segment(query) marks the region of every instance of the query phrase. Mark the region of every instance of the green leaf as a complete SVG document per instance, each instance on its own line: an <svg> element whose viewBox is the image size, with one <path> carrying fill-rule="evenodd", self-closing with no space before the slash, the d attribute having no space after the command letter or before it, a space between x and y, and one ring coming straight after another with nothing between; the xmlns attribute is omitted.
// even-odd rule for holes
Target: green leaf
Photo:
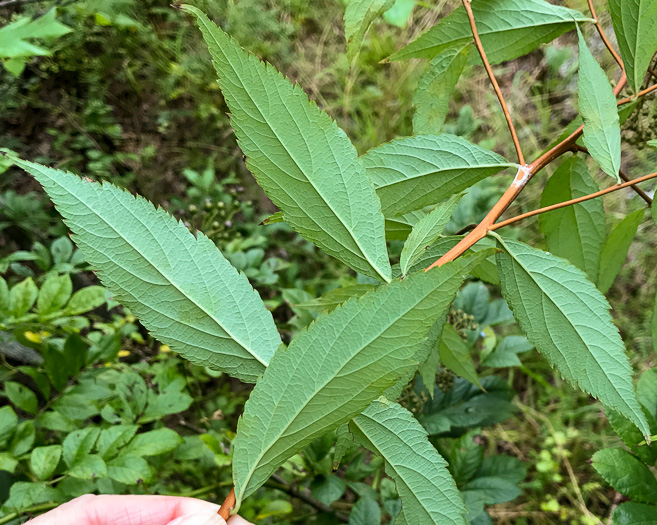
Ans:
<svg viewBox="0 0 657 525"><path fill-rule="evenodd" d="M516 355L530 350L534 347L524 336L508 336L501 341L493 351L482 360L482 365L494 368L501 368L517 366L523 365Z"/></svg>
<svg viewBox="0 0 657 525"><path fill-rule="evenodd" d="M39 480L46 480L54 473L62 454L62 445L53 445L33 448L30 459L30 465L32 472L36 475Z"/></svg>
<svg viewBox="0 0 657 525"><path fill-rule="evenodd" d="M0 315L6 315L8 312L10 302L9 289L6 280L0 276Z"/></svg>
<svg viewBox="0 0 657 525"><path fill-rule="evenodd" d="M356 299L351 299L328 314L323 314L291 342L288 348L277 352L253 391L240 421L234 444L233 472L238 506L243 499L258 489L282 463L307 444L351 419L405 375L417 368L416 354L421 348L433 323L449 306L471 262L466 257L431 271L414 274L403 281L380 287Z"/></svg>
<svg viewBox="0 0 657 525"><path fill-rule="evenodd" d="M105 286L115 294L116 299L128 307L157 338L197 364L208 366L229 373L242 380L254 382L264 370L281 341L270 313L244 275L238 273L222 255L211 240L202 234L192 235L186 227L161 209L155 209L149 202L110 185L85 181L71 174L14 158L17 164L33 175L44 187L75 234L76 241Z"/></svg>
<svg viewBox="0 0 657 525"><path fill-rule="evenodd" d="M12 287L9 293L9 313L18 318L28 312L29 309L33 306L37 299L38 293L38 289L31 277L28 277Z"/></svg>
<svg viewBox="0 0 657 525"><path fill-rule="evenodd" d="M43 503L52 502L57 502L62 500L62 494L56 489L49 486L44 482L39 482L35 483L18 481L11 485L9 497L4 503L2 508L13 512L20 512L32 506Z"/></svg>
<svg viewBox="0 0 657 525"><path fill-rule="evenodd" d="M657 420L657 368L653 368L644 372L637 383L637 395L640 402L649 412Z"/></svg>
<svg viewBox="0 0 657 525"><path fill-rule="evenodd" d="M311 482L310 489L314 498L326 505L330 505L341 497L346 488L346 483L340 477L333 475L322 475L317 477Z"/></svg>
<svg viewBox="0 0 657 525"><path fill-rule="evenodd" d="M428 440L426 432L409 411L399 405L381 398L370 405L363 413L352 420L350 427L355 437L361 444L385 459L386 472L395 482L398 493L402 500L402 509L398 519L401 523L420 524L465 524L465 508L459 496L458 489L447 468L447 464Z"/></svg>
<svg viewBox="0 0 657 525"><path fill-rule="evenodd" d="M592 21L576 11L552 4L542 0L477 0L472 6L482 43L490 62L494 64L513 59L528 53L543 43L548 42L568 31L574 29L574 21ZM471 29L464 7L459 7L416 40L390 57L392 61L413 58L432 58L445 49L459 46L472 41Z"/></svg>
<svg viewBox="0 0 657 525"><path fill-rule="evenodd" d="M139 425L116 425L102 430L97 442L97 451L104 460L108 460L115 456L121 448L130 442L139 428Z"/></svg>
<svg viewBox="0 0 657 525"><path fill-rule="evenodd" d="M405 241L412 230L413 226L427 215L422 210L418 210L395 217L386 217L385 224L387 240L396 240ZM392 278L395 278L394 273Z"/></svg>
<svg viewBox="0 0 657 525"><path fill-rule="evenodd" d="M354 506L349 517L349 525L380 525L381 521L381 511L377 501L369 497L361 497Z"/></svg>
<svg viewBox="0 0 657 525"><path fill-rule="evenodd" d="M368 174L372 179L381 202L383 213L388 217L404 214L441 201L466 189L477 182L515 164L507 162L504 158L454 135L444 134L440 135L418 135L395 140L368 151L362 158Z"/></svg>
<svg viewBox="0 0 657 525"><path fill-rule="evenodd" d="M462 195L454 195L447 201L439 205L431 212L418 222L414 227L405 243L401 253L400 262L401 271L404 276L408 274L411 268L428 248L432 244L437 240L451 219L452 214Z"/></svg>
<svg viewBox="0 0 657 525"><path fill-rule="evenodd" d="M212 56L224 97L231 113L231 123L247 160L247 166L272 201L284 214L285 220L293 229L328 253L362 274L388 282L392 279L385 243L384 221L376 195L353 146L346 135L327 114L319 109L298 86L294 86L274 69L246 52L196 8L182 5L183 10L196 16Z"/></svg>
<svg viewBox="0 0 657 525"><path fill-rule="evenodd" d="M443 329L442 337L439 346L440 362L447 368L451 370L457 375L465 379L475 385L481 388L481 384L475 368L469 348L458 333L451 324L446 324Z"/></svg>
<svg viewBox="0 0 657 525"><path fill-rule="evenodd" d="M657 442L650 445L638 445L644 441L643 437L635 425L626 418L615 411L609 409L605 411L608 420L612 428L624 442L633 454L646 464L654 465L657 459ZM647 409L643 409L653 431L657 428L654 418Z"/></svg>
<svg viewBox="0 0 657 525"><path fill-rule="evenodd" d="M64 440L63 445L63 459L67 466L71 468L80 463L88 456L93 448L100 433L100 429L93 427L86 427L86 428L74 431L68 434Z"/></svg>
<svg viewBox="0 0 657 525"><path fill-rule="evenodd" d="M50 55L49 51L30 42L35 39L55 39L70 32L71 28L55 20L56 8L52 8L42 16L34 19L28 15L0 28L0 58L14 58L35 56Z"/></svg>
<svg viewBox="0 0 657 525"><path fill-rule="evenodd" d="M608 448L600 450L593 455L592 463L597 472L617 491L635 500L646 503L657 503L657 480L651 470L637 458L626 450L618 448Z"/></svg>
<svg viewBox="0 0 657 525"><path fill-rule="evenodd" d="M443 51L433 59L419 80L418 86L413 97L413 105L415 109L413 120L413 129L416 134L424 134L439 133L449 112L449 103L451 99L452 92L458 81L468 60L472 47L469 42L461 47L450 48Z"/></svg>
<svg viewBox="0 0 657 525"><path fill-rule="evenodd" d="M657 150L657 139L653 139L655 140L649 140L646 144L651 148Z"/></svg>
<svg viewBox="0 0 657 525"><path fill-rule="evenodd" d="M106 301L105 292L105 288L98 286L88 286L74 293L67 305L65 313L68 315L78 315L95 309L103 305Z"/></svg>
<svg viewBox="0 0 657 525"><path fill-rule="evenodd" d="M651 434L633 389L632 373L622 340L609 312L610 306L602 294L596 289L583 272L563 260L523 244L497 238L504 251L497 254L498 266L501 278L502 293L512 310L517 321L529 340L568 381L596 397L605 405L618 411L635 423L644 435Z"/></svg>
<svg viewBox="0 0 657 525"><path fill-rule="evenodd" d="M655 506L631 502L626 502L616 507L612 515L612 521L613 525L654 525L657 521L657 507Z"/></svg>
<svg viewBox="0 0 657 525"><path fill-rule="evenodd" d="M578 28L579 42L579 63L578 86L579 109L584 122L584 127L582 140L593 158L600 166L602 170L621 183L619 173L621 161L621 138L620 125L616 97L606 75L588 48L585 40Z"/></svg>
<svg viewBox="0 0 657 525"><path fill-rule="evenodd" d="M72 290L72 283L69 275L65 274L60 276L54 275L48 278L43 284L39 292L37 300L37 310L41 316L47 315L60 310L65 306L71 296Z"/></svg>
<svg viewBox="0 0 657 525"><path fill-rule="evenodd" d="M617 225L612 230L605 242L602 248L600 270L598 281L598 287L602 293L606 293L611 287L622 267L639 226L643 219L645 210L641 209L628 215Z"/></svg>
<svg viewBox="0 0 657 525"><path fill-rule="evenodd" d="M608 0L609 10L623 61L625 66L629 85L636 91L640 89L652 58L657 50L657 4L652 0Z"/></svg>
<svg viewBox="0 0 657 525"><path fill-rule="evenodd" d="M600 256L606 233L605 213L602 199L592 199L587 201L539 215L539 228L546 237L548 248L554 255L568 259L574 265L584 271L592 282L597 282L599 272ZM540 206L545 207L596 192L600 189L591 176L584 160L578 157L572 157L560 165L548 181L543 191Z"/></svg>
<svg viewBox="0 0 657 525"><path fill-rule="evenodd" d="M0 446L7 442L12 436L18 424L18 418L15 412L11 406L5 405L7 406L0 407Z"/></svg>
<svg viewBox="0 0 657 525"><path fill-rule="evenodd" d="M10 454L5 452L0 452L0 471L6 471L4 472L14 473L19 463L19 461Z"/></svg>
<svg viewBox="0 0 657 525"><path fill-rule="evenodd" d="M350 286L335 289L330 291L318 298L311 301L292 304L297 308L307 309L316 313L333 311L336 307L353 297L359 297L368 292L374 289L374 285L364 284L358 284Z"/></svg>
<svg viewBox="0 0 657 525"><path fill-rule="evenodd" d="M152 476L151 469L146 460L138 455L122 455L108 463L107 470L108 477L116 481L129 485L133 485L143 481L147 482L151 480Z"/></svg>
<svg viewBox="0 0 657 525"><path fill-rule="evenodd" d="M358 53L361 47L365 35L371 23L393 5L395 0L348 0L344 17L345 31L345 35L347 42L347 56L350 63Z"/></svg>
<svg viewBox="0 0 657 525"><path fill-rule="evenodd" d="M8 381L4 385L5 394L9 399L11 403L22 410L31 414L35 414L38 410L38 401L34 392L22 384Z"/></svg>
<svg viewBox="0 0 657 525"><path fill-rule="evenodd" d="M36 438L34 420L25 420L18 425L9 445L9 450L13 456L18 457L30 451Z"/></svg>
<svg viewBox="0 0 657 525"><path fill-rule="evenodd" d="M86 456L67 470L67 474L75 478L89 480L99 478L103 478L108 476L107 465L99 455L91 454Z"/></svg>
<svg viewBox="0 0 657 525"><path fill-rule="evenodd" d="M419 0L396 0L393 6L389 10L384 13L384 18L389 24L401 27L405 27L412 12Z"/></svg>
<svg viewBox="0 0 657 525"><path fill-rule="evenodd" d="M166 427L155 430L139 434L130 442L123 452L129 454L139 456L153 456L171 452L176 449L179 444L182 443L182 438L173 430Z"/></svg>

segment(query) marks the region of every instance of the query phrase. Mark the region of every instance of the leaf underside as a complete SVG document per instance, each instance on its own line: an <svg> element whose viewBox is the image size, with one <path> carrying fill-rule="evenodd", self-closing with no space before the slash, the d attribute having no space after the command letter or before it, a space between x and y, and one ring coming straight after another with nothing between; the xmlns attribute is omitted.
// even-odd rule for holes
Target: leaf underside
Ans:
<svg viewBox="0 0 657 525"><path fill-rule="evenodd" d="M504 251L498 252L497 259L503 294L520 326L530 341L560 373L566 380L599 399L603 404L620 412L634 423L645 436L650 435L649 428L633 388L632 373L622 340L609 312L610 306L604 297L586 277L584 273L564 260L518 242L500 239L500 246Z"/></svg>
<svg viewBox="0 0 657 525"><path fill-rule="evenodd" d="M386 217L392 217L423 208L428 205L435 204L508 167L515 166L496 153L486 150L454 135L443 134L441 135L417 135L392 141L370 150L362 158L368 174L373 181Z"/></svg>
<svg viewBox="0 0 657 525"><path fill-rule="evenodd" d="M347 56L350 62L354 58L360 49L365 35L371 23L393 5L395 0L349 0L346 7L344 17L345 31L345 35L347 42Z"/></svg>
<svg viewBox="0 0 657 525"><path fill-rule="evenodd" d="M415 355L422 347L433 324L447 309L475 257L466 257L429 272L420 272L405 279L382 286L356 299L351 299L328 314L323 314L293 340L287 350L277 352L246 404L244 414L238 425L233 466L235 490L238 503L262 485L281 464L304 446L359 414L388 388L416 369L419 363Z"/></svg>
<svg viewBox="0 0 657 525"><path fill-rule="evenodd" d="M326 252L363 274L388 283L391 279L391 271L386 249L384 220L376 194L353 145L345 134L330 117L312 102L298 85L294 85L273 68L244 50L199 10L190 6L182 6L183 10L195 15L210 51L224 97L231 113L231 124L246 158L247 166L268 196L282 210L286 222L296 231Z"/></svg>
<svg viewBox="0 0 657 525"><path fill-rule="evenodd" d="M372 403L362 414L355 417L350 424L353 434L362 445L384 458L386 465L386 472L395 482L398 493L402 501L402 509L395 522L401 524L465 525L465 508L455 483L447 467L447 463L438 453L427 437L427 433L411 413L399 405L382 398Z"/></svg>
<svg viewBox="0 0 657 525"><path fill-rule="evenodd" d="M237 271L223 256L210 239L199 232L196 237L183 225L163 210L108 183L101 184L84 180L72 174L14 158L15 163L30 173L41 183L74 234L73 238L102 282L120 302L132 310L155 337L194 363L225 372L244 381L253 382L262 374L281 341L270 313L245 276Z"/></svg>

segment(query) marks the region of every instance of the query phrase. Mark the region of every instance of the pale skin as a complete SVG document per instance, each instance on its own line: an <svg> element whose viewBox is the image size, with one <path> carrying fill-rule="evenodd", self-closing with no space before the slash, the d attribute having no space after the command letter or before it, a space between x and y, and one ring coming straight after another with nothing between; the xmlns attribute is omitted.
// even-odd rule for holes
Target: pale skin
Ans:
<svg viewBox="0 0 657 525"><path fill-rule="evenodd" d="M254 525L238 516L233 516L226 522L218 515L219 505L197 499L171 496L113 495L84 495L62 505L30 521L28 525L61 525L65 524L86 525Z"/></svg>

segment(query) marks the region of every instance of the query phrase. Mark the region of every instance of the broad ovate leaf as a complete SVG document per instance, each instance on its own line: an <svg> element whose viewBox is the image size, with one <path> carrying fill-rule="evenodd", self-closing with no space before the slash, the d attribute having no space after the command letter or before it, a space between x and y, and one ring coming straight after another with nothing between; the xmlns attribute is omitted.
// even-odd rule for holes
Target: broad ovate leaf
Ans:
<svg viewBox="0 0 657 525"><path fill-rule="evenodd" d="M440 135L417 135L391 141L368 151L362 158L368 174L374 183L385 217L392 217L410 212L441 201L466 189L477 182L510 166L516 166L495 153L484 149L462 138L448 134Z"/></svg>
<svg viewBox="0 0 657 525"><path fill-rule="evenodd" d="M384 219L371 181L368 177L354 147L346 135L328 115L311 102L301 88L294 85L275 70L244 50L199 10L189 5L181 8L195 15L210 50L223 94L231 113L231 121L249 169L269 197L282 211L286 221L293 229L325 251L364 275L388 282L392 277L385 242Z"/></svg>
<svg viewBox="0 0 657 525"><path fill-rule="evenodd" d="M657 503L657 480L651 470L635 456L626 450L619 448L608 448L597 451L592 458L592 464L596 471L618 492L635 500L646 503Z"/></svg>
<svg viewBox="0 0 657 525"><path fill-rule="evenodd" d="M604 206L601 199L592 199L587 201L539 215L539 228L546 238L548 247L551 253L567 259L573 264L585 272L592 282L597 282L600 263L600 255L606 234L606 226ZM540 206L544 207L563 202L599 191L599 188L591 176L584 160L574 156L561 164L548 181L543 190Z"/></svg>
<svg viewBox="0 0 657 525"><path fill-rule="evenodd" d="M574 29L575 21L591 21L577 11L551 4L543 0L476 0L471 4L482 43L490 62L494 64L513 59L528 53L543 43L548 42L568 31ZM464 8L460 6L412 43L391 56L389 60L400 60L412 58L433 58L443 50L465 44L472 41L472 31Z"/></svg>
<svg viewBox="0 0 657 525"><path fill-rule="evenodd" d="M446 461L442 458L428 440L427 433L411 413L396 403L381 398L372 403L363 413L354 418L350 424L350 428L357 441L385 460L386 473L395 481L397 491L402 501L402 508L394 523L401 524L465 525L465 507L461 499L455 482L449 472Z"/></svg>
<svg viewBox="0 0 657 525"><path fill-rule="evenodd" d="M308 443L345 423L361 412L387 389L416 369L419 364L416 355L422 349L432 325L447 309L475 257L465 257L429 272L420 272L350 300L326 314L321 315L292 341L287 349L277 352L246 403L244 414L239 423L234 444L233 475L238 506L243 499L259 488L280 465Z"/></svg>
<svg viewBox="0 0 657 525"><path fill-rule="evenodd" d="M345 29L345 36L347 40L347 56L350 61L354 58L360 49L365 35L370 25L373 21L387 10L393 6L395 0L348 0L345 11L344 19Z"/></svg>
<svg viewBox="0 0 657 525"><path fill-rule="evenodd" d="M636 90L640 89L652 58L657 50L657 3L653 0L608 0L609 10L623 61L625 66L629 85Z"/></svg>
<svg viewBox="0 0 657 525"><path fill-rule="evenodd" d="M262 374L281 341L270 313L245 276L237 271L223 256L211 240L201 233L195 236L181 223L161 209L108 183L101 184L82 179L72 174L14 158L15 163L33 175L42 185L74 234L73 238L98 276L118 301L130 308L155 337L194 363L225 372L244 381L253 382Z"/></svg>
<svg viewBox="0 0 657 525"><path fill-rule="evenodd" d="M415 109L413 120L413 129L416 134L424 134L439 133L449 112L449 104L452 93L461 75L470 55L472 45L468 43L462 46L446 49L433 59L419 80L418 86L413 97L413 105Z"/></svg>
<svg viewBox="0 0 657 525"><path fill-rule="evenodd" d="M602 293L606 293L611 287L613 283L620 271L627 257L628 251L633 241L639 226L643 220L645 211L642 208L626 216L619 224L614 227L605 241L601 253L600 271L598 281L598 287Z"/></svg>
<svg viewBox="0 0 657 525"><path fill-rule="evenodd" d="M632 373L622 340L609 312L610 306L604 297L587 278L586 274L566 261L521 243L497 237L502 251L496 254L503 295L511 308L517 321L529 340L559 372L566 380L599 399L605 406L616 410L632 421L646 437L651 433L633 388Z"/></svg>
<svg viewBox="0 0 657 525"><path fill-rule="evenodd" d="M620 182L619 174L621 159L621 140L620 123L615 95L606 75L588 48L587 44L578 28L579 42L579 63L578 86L579 107L584 123L583 135L582 140L592 156L600 166L603 171Z"/></svg>
<svg viewBox="0 0 657 525"><path fill-rule="evenodd" d="M433 244L440 236L450 220L451 216L462 195L456 195L439 205L415 225L404 245L400 258L400 264L402 275L407 275L410 269L425 252L429 246Z"/></svg>

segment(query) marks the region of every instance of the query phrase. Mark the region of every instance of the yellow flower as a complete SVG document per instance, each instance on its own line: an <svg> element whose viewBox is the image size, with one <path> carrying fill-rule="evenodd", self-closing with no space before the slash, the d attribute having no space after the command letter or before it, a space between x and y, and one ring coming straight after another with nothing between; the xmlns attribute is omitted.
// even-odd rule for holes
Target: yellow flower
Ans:
<svg viewBox="0 0 657 525"><path fill-rule="evenodd" d="M120 358L125 357L130 355L130 351L126 350L122 350L118 352L118 357Z"/></svg>

